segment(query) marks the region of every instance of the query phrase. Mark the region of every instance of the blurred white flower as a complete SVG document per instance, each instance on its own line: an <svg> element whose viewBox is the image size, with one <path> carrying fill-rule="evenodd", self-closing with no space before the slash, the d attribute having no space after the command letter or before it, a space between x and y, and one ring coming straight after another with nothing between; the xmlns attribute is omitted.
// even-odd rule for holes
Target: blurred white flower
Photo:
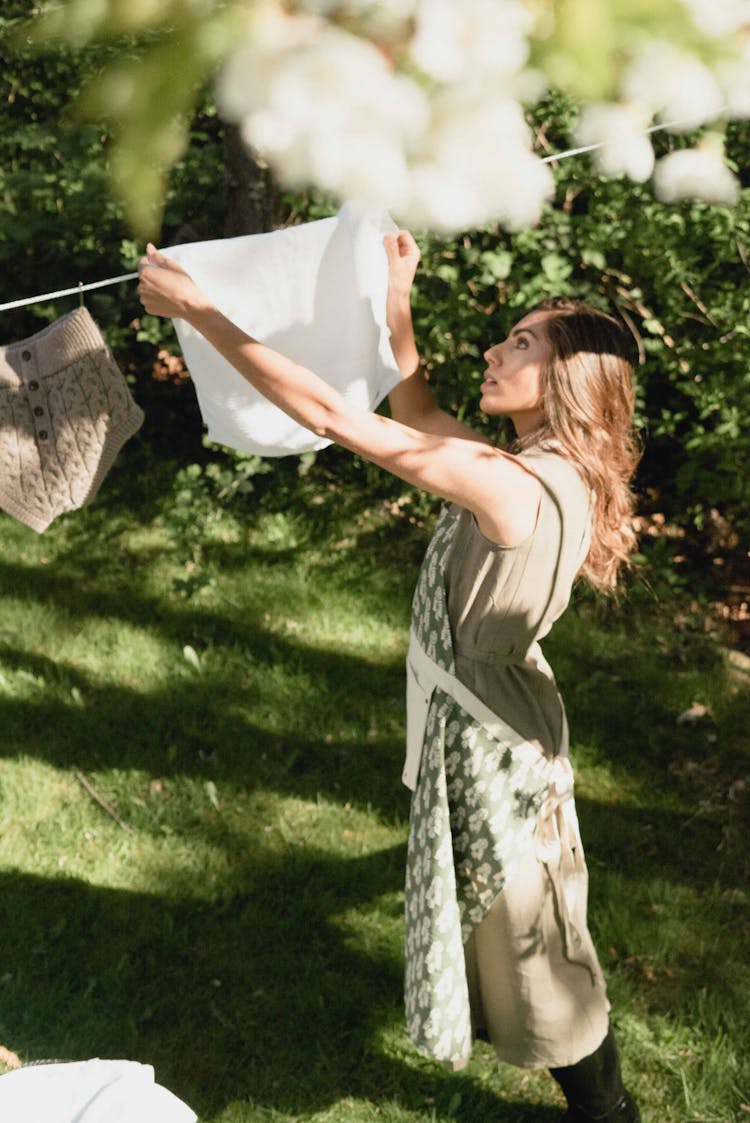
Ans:
<svg viewBox="0 0 750 1123"><path fill-rule="evenodd" d="M375 47L366 41L328 25L321 30L313 42L293 51L277 68L265 90L265 101L282 116L296 124L301 129L343 130L349 125L368 129L377 125L405 138L417 133L427 118L427 98L415 83L404 77L395 75Z"/></svg>
<svg viewBox="0 0 750 1123"><path fill-rule="evenodd" d="M296 0L298 7L310 12L327 17L342 11L358 16L374 16L380 18L404 20L413 17L418 0Z"/></svg>
<svg viewBox="0 0 750 1123"><path fill-rule="evenodd" d="M417 227L427 227L440 233L449 234L478 225L483 221L482 207L476 187L460 168L452 168L433 163L419 163L412 168L411 179L411 192L409 201L396 212L399 220L405 224Z"/></svg>
<svg viewBox="0 0 750 1123"><path fill-rule="evenodd" d="M700 125L720 111L724 104L724 95L714 75L698 58L675 48L662 40L649 43L639 52L625 72L621 87L623 101L643 108L676 131L687 131Z"/></svg>
<svg viewBox="0 0 750 1123"><path fill-rule="evenodd" d="M394 209L407 200L410 194L410 174L402 150L385 135L376 131L361 130L347 134L328 134L310 138L308 165L310 170L308 180L343 198Z"/></svg>
<svg viewBox="0 0 750 1123"><path fill-rule="evenodd" d="M705 142L696 148L674 152L657 162L654 174L654 186L656 194L662 201L671 203L686 199L699 199L709 203L731 205L736 202L739 194L739 183L724 162L720 145Z"/></svg>
<svg viewBox="0 0 750 1123"><path fill-rule="evenodd" d="M544 75L527 65L536 9L532 0L301 0L291 8L280 0L256 0L250 9L248 35L225 65L217 83L217 101L222 115L239 122L246 142L264 153L284 184L295 188L315 184L337 196L388 207L403 221L451 234L496 220L511 230L535 223L555 188L551 171L531 150L531 136L521 103L544 87ZM654 155L647 127L652 118L687 129L703 123L723 109L734 116L750 116L750 43L717 53L712 69L689 51L652 39L632 57L624 73L620 102L587 105L575 135L579 145L600 145L593 157L602 175L623 175L642 183L654 171ZM734 201L738 185L715 149L703 144L698 150L671 154L656 167L655 187L668 201L693 196L720 202ZM749 19L750 0L684 0L686 11L706 36L723 38L734 33ZM425 86L408 73L395 72L387 53L396 43L431 81ZM359 36L343 29L338 14L355 16Z"/></svg>
<svg viewBox="0 0 750 1123"><path fill-rule="evenodd" d="M272 13L251 28L251 38L233 57L220 78L216 96L225 115L239 119L246 143L263 151L284 183L295 188L313 184L341 196L396 207L411 194L404 146L417 140L430 117L427 96L411 79L394 73L374 44L309 16L298 22Z"/></svg>
<svg viewBox="0 0 750 1123"><path fill-rule="evenodd" d="M250 39L230 57L218 80L217 95L223 113L237 120L258 109L269 109L299 128L313 127L336 128L349 121L365 125L372 117L404 137L423 126L427 112L427 97L414 82L394 73L377 48L368 41L312 18L295 19L271 17L252 27Z"/></svg>
<svg viewBox="0 0 750 1123"><path fill-rule="evenodd" d="M374 45L308 13L297 19L270 5L261 9L252 24L250 37L225 68L218 85L217 98L223 114L240 121L245 142L262 151L284 183L294 188L314 184L339 196L385 206L413 224L452 233L493 220L515 227L534 222L554 187L550 172L530 151L531 138L521 104L507 93L507 78L496 70L475 73L459 82L438 85L430 97L411 77L395 73ZM485 44L465 38L460 66L479 56ZM470 9L476 19L487 0L470 0ZM521 6L514 0L505 0L498 6L510 13ZM462 10L452 3L448 7L460 21ZM513 62L523 63L524 51Z"/></svg>
<svg viewBox="0 0 750 1123"><path fill-rule="evenodd" d="M539 222L543 205L554 196L555 184L551 171L539 158L529 151L520 150L510 154L502 177L493 189L485 192L486 216L498 221L509 230L518 230Z"/></svg>
<svg viewBox="0 0 750 1123"><path fill-rule="evenodd" d="M524 104L530 105L539 100L549 92L549 81L541 69L531 66L527 66L513 76L508 84L508 93Z"/></svg>
<svg viewBox="0 0 750 1123"><path fill-rule="evenodd" d="M744 44L736 57L723 60L717 64L716 71L717 77L724 93L728 116L738 118L750 118L750 37Z"/></svg>
<svg viewBox="0 0 750 1123"><path fill-rule="evenodd" d="M505 166L492 168L492 176L477 176L474 168L469 175L460 168L453 169L437 164L424 164L414 167L411 180L412 192L410 203L397 212L397 217L407 225L426 226L438 232L449 235L496 221L507 229L515 230L532 225L539 220L542 208L555 187L548 168L529 152L518 150L509 154Z"/></svg>
<svg viewBox="0 0 750 1123"><path fill-rule="evenodd" d="M243 137L250 146L260 150L273 166L280 180L287 186L301 188L314 184L340 197L395 209L410 197L410 174L401 146L382 133L361 128L355 131L314 129L308 130L297 129L279 117L262 110L246 116L242 124Z"/></svg>
<svg viewBox="0 0 750 1123"><path fill-rule="evenodd" d="M441 162L454 163L459 159L473 161L490 159L510 145L530 148L531 136L522 107L516 100L503 94L493 83L475 83L446 86L431 99L431 115L428 132L421 139L422 148L436 154Z"/></svg>
<svg viewBox="0 0 750 1123"><path fill-rule="evenodd" d="M521 69L528 59L529 49L527 38L533 21L530 6L517 0L436 0L418 0L416 12L416 29L410 44L410 54L413 60L425 73L441 82L456 82L482 74L510 75Z"/></svg>
<svg viewBox="0 0 750 1123"><path fill-rule="evenodd" d="M544 203L555 190L551 172L530 150L530 133L520 105L511 99L502 97L484 85L447 87L434 100L430 127L423 139L412 176L412 195L409 205L400 214L403 219L450 233L496 221L512 229L537 222Z"/></svg>
<svg viewBox="0 0 750 1123"><path fill-rule="evenodd" d="M340 20L340 16L355 20L360 33L371 36L377 41L403 42L410 32L410 22L414 19L418 0L296 0L296 8L327 19Z"/></svg>
<svg viewBox="0 0 750 1123"><path fill-rule="evenodd" d="M750 0L683 0L696 27L704 34L714 38L720 38L730 36L750 25Z"/></svg>
<svg viewBox="0 0 750 1123"><path fill-rule="evenodd" d="M633 106L607 103L595 103L585 107L575 131L576 142L583 146L598 144L603 145L592 154L595 167L605 176L626 175L635 182L643 182L651 176L654 165L654 154L651 142L646 132L647 122L644 113Z"/></svg>
<svg viewBox="0 0 750 1123"><path fill-rule="evenodd" d="M312 43L324 24L316 17L291 17L285 14L273 0L267 0L250 11L247 35L227 59L216 80L216 93L219 111L230 120L240 120L248 110L262 105L267 87L279 67L292 56L293 52Z"/></svg>

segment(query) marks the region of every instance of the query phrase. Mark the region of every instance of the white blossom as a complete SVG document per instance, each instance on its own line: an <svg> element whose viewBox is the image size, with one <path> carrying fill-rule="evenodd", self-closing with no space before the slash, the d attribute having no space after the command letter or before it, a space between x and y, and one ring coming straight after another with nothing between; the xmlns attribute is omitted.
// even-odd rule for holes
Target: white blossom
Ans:
<svg viewBox="0 0 750 1123"><path fill-rule="evenodd" d="M231 120L240 120L250 108L262 105L265 90L278 68L289 58L293 51L313 42L322 25L321 21L312 17L290 17L284 14L277 4L270 0L254 9L248 21L247 38L239 42L226 61L217 79L216 92L220 111Z"/></svg>
<svg viewBox="0 0 750 1123"><path fill-rule="evenodd" d="M328 17L342 10L357 16L377 16L378 18L404 20L413 17L416 8L417 0L298 0L299 7L316 14Z"/></svg>
<svg viewBox="0 0 750 1123"><path fill-rule="evenodd" d="M539 219L542 206L555 188L548 167L530 152L531 137L519 103L503 94L494 83L475 83L447 86L432 98L429 127L413 153L411 176L411 200L398 214L402 220L449 234L495 220L512 229L528 226Z"/></svg>
<svg viewBox="0 0 750 1123"><path fill-rule="evenodd" d="M531 138L522 107L515 99L504 95L502 89L492 82L476 82L447 86L432 99L429 135L422 140L423 148L451 157L458 152L481 159L488 159L494 146L530 147Z"/></svg>
<svg viewBox="0 0 750 1123"><path fill-rule="evenodd" d="M416 30L410 45L410 54L415 63L430 76L442 82L456 82L485 73L500 75L512 74L523 67L529 55L528 33L532 22L530 7L518 0L438 0L418 0L416 12Z"/></svg>
<svg viewBox="0 0 750 1123"><path fill-rule="evenodd" d="M263 151L285 184L298 187L314 183L343 197L394 207L407 200L410 192L405 146L420 134L428 118L427 96L414 82L393 72L374 44L311 18L294 20L269 10L253 25L248 43L239 49L223 72L216 95L224 114L239 120L247 144Z"/></svg>
<svg viewBox="0 0 750 1123"><path fill-rule="evenodd" d="M541 69L531 66L527 66L512 77L508 85L508 92L522 103L532 105L549 92L549 81Z"/></svg>
<svg viewBox="0 0 750 1123"><path fill-rule="evenodd" d="M416 163L411 169L409 201L398 210L398 218L402 223L419 227L428 227L436 231L446 233L476 225L481 209L477 194L469 180L458 170L446 169L435 163Z"/></svg>
<svg viewBox="0 0 750 1123"><path fill-rule="evenodd" d="M291 10L279 0L258 0L251 8L247 41L239 44L220 75L216 97L223 116L238 121L247 144L263 152L283 183L294 188L315 184L337 196L391 209L398 222L450 234L495 221L512 230L535 224L555 188L551 170L533 151L522 104L531 89L540 89L545 76L528 66L530 37L539 33L538 10L530 0L298 0ZM593 158L602 175L623 175L643 183L654 170L654 154L647 128L654 118L676 130L698 126L724 109L731 116L750 116L750 43L723 44L710 68L691 52L660 39L641 44L624 68L619 103L597 103L585 107L576 134L577 144L598 146ZM738 185L715 152L700 148L695 156L677 152L660 163L655 180L662 197L680 198L693 195L723 202L734 198ZM750 0L684 0L686 13L704 35L720 40L748 23ZM396 65L388 52L395 43L428 80L424 83ZM335 21L341 13L355 17L360 35L351 34ZM375 28L397 29L393 38L380 37Z"/></svg>
<svg viewBox="0 0 750 1123"><path fill-rule="evenodd" d="M750 38L748 38L735 57L721 60L715 68L717 78L723 91L727 110L727 116L738 118L750 118Z"/></svg>
<svg viewBox="0 0 750 1123"><path fill-rule="evenodd" d="M652 144L645 130L647 123L644 114L633 107L619 104L595 103L585 107L575 132L576 143L583 146L598 144L602 146L593 153L593 161L600 173L606 176L626 175L635 182L643 182L651 176L654 165L654 154Z"/></svg>
<svg viewBox="0 0 750 1123"><path fill-rule="evenodd" d="M710 37L719 38L731 36L750 25L750 0L683 0L696 27L704 34Z"/></svg>
<svg viewBox="0 0 750 1123"><path fill-rule="evenodd" d="M355 23L359 33L371 38L377 42L398 44L403 42L408 36L415 17L418 0L296 0L295 7L326 19Z"/></svg>
<svg viewBox="0 0 750 1123"><path fill-rule="evenodd" d="M655 41L649 43L639 52L625 72L620 90L624 101L643 108L676 131L686 131L697 127L723 109L724 98L720 85L708 67L697 58L662 41Z"/></svg>
<svg viewBox="0 0 750 1123"><path fill-rule="evenodd" d="M723 161L719 146L709 143L704 143L698 147L674 152L658 161L654 174L654 186L656 194L662 201L670 203L692 198L696 198L709 203L731 205L737 201L739 190L738 181Z"/></svg>

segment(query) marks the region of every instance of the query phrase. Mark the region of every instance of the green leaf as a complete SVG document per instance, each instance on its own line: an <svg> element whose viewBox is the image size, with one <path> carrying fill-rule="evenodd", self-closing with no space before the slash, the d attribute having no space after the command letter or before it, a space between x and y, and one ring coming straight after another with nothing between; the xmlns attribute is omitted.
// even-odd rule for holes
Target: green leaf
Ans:
<svg viewBox="0 0 750 1123"><path fill-rule="evenodd" d="M603 253L599 250L587 247L584 247L581 254L581 259L583 263L601 271L606 268L606 259Z"/></svg>
<svg viewBox="0 0 750 1123"><path fill-rule="evenodd" d="M511 252L506 250L498 251L486 251L480 254L479 260L485 271L491 280L500 281L507 279L511 272L513 264L513 256Z"/></svg>
<svg viewBox="0 0 750 1123"><path fill-rule="evenodd" d="M442 280L452 284L459 279L459 270L455 265L443 264L436 269L435 274Z"/></svg>
<svg viewBox="0 0 750 1123"><path fill-rule="evenodd" d="M560 283L569 277L572 271L573 267L570 262L557 253L552 252L544 254L541 259L541 266L545 277L552 283Z"/></svg>

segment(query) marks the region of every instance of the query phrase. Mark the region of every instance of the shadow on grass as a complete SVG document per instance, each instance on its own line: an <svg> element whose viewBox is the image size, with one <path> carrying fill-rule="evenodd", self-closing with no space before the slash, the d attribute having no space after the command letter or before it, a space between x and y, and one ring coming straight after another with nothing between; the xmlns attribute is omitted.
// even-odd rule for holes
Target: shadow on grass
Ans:
<svg viewBox="0 0 750 1123"><path fill-rule="evenodd" d="M400 883L403 852L398 848L346 862L305 852L267 871L251 892L216 908L184 899L174 900L97 888L74 880L51 880L14 874L0 874L0 906L5 968L0 984L2 1037L27 1058L123 1057L153 1064L158 1078L203 1116L215 1114L232 1101L251 1101L252 1106L290 1114L318 1112L346 1097L401 1103L404 1108L427 1111L426 1104L445 1107L459 1094L462 1103L454 1118L519 1123L558 1119L559 1111L503 1101L468 1074L457 1076L407 1057L385 1055L378 1034L401 1026L401 964L386 954L363 953L348 943L330 919L330 913L362 904L365 897L393 890Z"/></svg>
<svg viewBox="0 0 750 1123"><path fill-rule="evenodd" d="M24 754L63 768L141 770L156 777L184 776L226 781L247 792L260 788L313 801L320 796L373 810L387 821L403 820L408 810L408 794L399 781L402 753L401 731L355 740L301 734L297 728L273 732L252 714L275 703L254 686L252 676L185 672L184 678L144 693L122 687L100 686L79 670L40 655L0 646L0 657L7 668L24 670L46 685L33 700L0 696L0 724L4 730L1 756ZM636 807L597 805L579 797L579 807L589 854L607 861L616 853L619 871L637 876L647 867L650 875L695 885L710 885L717 876L716 854L722 840L722 820L710 811L665 809L657 789L652 802ZM321 652L255 633L253 644L245 643L260 677L277 658L315 688L318 725L326 710L339 721L362 722L363 710L381 714L388 698L399 716L403 683L401 664L381 666L329 652ZM653 761L641 762L644 791L653 775ZM134 825L144 830L150 825L135 811ZM120 811L127 818L127 794L122 792ZM638 762L627 761L637 776ZM83 704L70 697L75 688Z"/></svg>
<svg viewBox="0 0 750 1123"><path fill-rule="evenodd" d="M129 573L118 590L107 586L86 560L71 558L54 566L0 563L0 591L35 605L53 605L76 628L96 619L118 620L174 644L176 665L167 682L145 691L101 684L94 674L15 644L0 645L3 665L41 680L34 698L0 697L4 754L27 754L60 766L87 769L138 768L159 776L184 775L230 781L249 791L260 786L308 799L320 794L374 809L388 820L404 818L408 799L398 780L403 750L404 686L402 661L376 662L329 650L321 650L269 630L259 609L253 617L138 593L137 576ZM626 771L643 793L653 792L653 801L642 797L643 810L619 811L606 826L620 861L648 862L667 877L711 877L715 871L709 862L684 863L685 847L710 856L721 841L715 815L665 812L657 785L664 783L665 765L697 745L695 734L678 726L666 680L665 656L647 649L632 635L633 658L626 661L617 646L602 649L602 627L589 628L574 610L557 625L550 647L568 700L573 734L596 744L601 757ZM277 716L293 705L266 682L281 667L288 676L286 688L309 691L310 724L304 722L306 700L294 699L295 716L286 729ZM207 654L200 674L183 662L180 653L186 643ZM746 712L740 695L726 707L725 727L733 728L733 704L740 718ZM326 733L326 718L332 727L362 730L358 739ZM216 670L211 670L211 649L217 651ZM372 715L372 736L368 736L368 715Z"/></svg>
<svg viewBox="0 0 750 1123"><path fill-rule="evenodd" d="M383 713L383 698L402 698L403 666L382 666L342 656L299 648L274 639L248 650L247 668L237 674L192 674L187 666L183 678L145 693L121 687L100 686L80 670L39 655L0 645L0 658L7 669L25 671L42 683L37 696L29 699L0 696L0 723L3 729L1 756L28 755L65 769L139 768L160 777L180 775L232 782L242 791L263 787L313 800L319 795L371 808L387 820L404 817L408 798L399 778L403 751L401 735L366 737L367 712ZM254 682L278 661L293 669L292 681L303 681L314 693L319 727L327 712L336 720L363 725L362 740L357 742L300 733L299 729L277 732L253 718L253 711L284 706L284 698L271 699ZM75 702L70 691L77 691L82 703Z"/></svg>

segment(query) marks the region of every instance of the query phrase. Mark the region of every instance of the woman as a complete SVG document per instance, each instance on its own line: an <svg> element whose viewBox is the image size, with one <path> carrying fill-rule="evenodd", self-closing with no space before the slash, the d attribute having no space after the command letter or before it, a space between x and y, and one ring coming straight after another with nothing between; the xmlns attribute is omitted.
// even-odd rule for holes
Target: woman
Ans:
<svg viewBox="0 0 750 1123"><path fill-rule="evenodd" d="M486 414L510 417L517 435L514 452L505 452L437 407L421 370L411 322L410 292L420 253L410 233L385 237L389 266L388 323L402 381L390 394L391 418L355 410L317 376L247 336L220 313L180 267L149 246L138 289L147 312L187 320L260 392L304 426L448 502L428 549L415 594L408 672L408 748L404 779L413 790L406 886L406 1009L410 1034L421 1051L457 1068L466 1063L474 1035L487 1034L500 1059L524 1067L548 1067L566 1095L568 1123L596 1120L638 1123L639 1111L622 1084L603 979L586 924L586 872L574 808L564 708L538 642L567 605L573 580L581 573L599 588L612 588L634 542L628 519L632 509L629 481L636 463L632 429L632 375L626 335L612 318L580 304L552 300L529 311L502 342L488 349L480 406Z"/></svg>

